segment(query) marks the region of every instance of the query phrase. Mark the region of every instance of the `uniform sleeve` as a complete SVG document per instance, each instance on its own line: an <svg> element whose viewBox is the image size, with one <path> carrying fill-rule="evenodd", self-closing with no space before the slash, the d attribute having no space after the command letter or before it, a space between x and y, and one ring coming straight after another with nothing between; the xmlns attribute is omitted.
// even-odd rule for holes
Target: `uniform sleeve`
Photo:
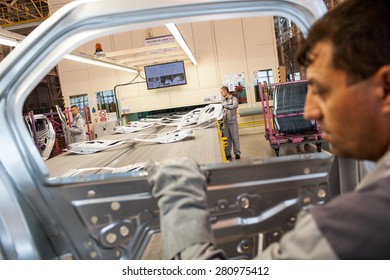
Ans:
<svg viewBox="0 0 390 280"><path fill-rule="evenodd" d="M238 106L238 101L236 97L232 96L231 98L232 102L229 104L224 105L224 108L226 108L230 110L237 109L239 105Z"/></svg>
<svg viewBox="0 0 390 280"><path fill-rule="evenodd" d="M70 127L70 132L73 134L82 134L84 130L84 127L85 123L83 118L79 117L78 117L76 121L76 125L73 125L73 123L71 129Z"/></svg>
<svg viewBox="0 0 390 280"><path fill-rule="evenodd" d="M274 243L268 246L256 259L283 259L287 260L296 259L317 259L315 260L324 259L338 259L338 258L334 251L319 229L312 215L305 211L303 211L298 215L296 224L293 230L284 234L279 243Z"/></svg>
<svg viewBox="0 0 390 280"><path fill-rule="evenodd" d="M150 162L144 167L148 174L148 181L153 186L152 193L157 200L160 211L160 223L163 246L163 259L178 259L225 258L224 253L220 250L216 248L209 220L209 215L206 194L206 183L204 175L200 173L199 165L192 160L187 158L166 160L160 164Z"/></svg>
<svg viewBox="0 0 390 280"><path fill-rule="evenodd" d="M200 260L210 260L227 259L227 258L225 254L222 250L217 248L214 244L208 243L198 243L186 248L179 253L180 254L176 254L174 258L177 260L195 260L193 259Z"/></svg>

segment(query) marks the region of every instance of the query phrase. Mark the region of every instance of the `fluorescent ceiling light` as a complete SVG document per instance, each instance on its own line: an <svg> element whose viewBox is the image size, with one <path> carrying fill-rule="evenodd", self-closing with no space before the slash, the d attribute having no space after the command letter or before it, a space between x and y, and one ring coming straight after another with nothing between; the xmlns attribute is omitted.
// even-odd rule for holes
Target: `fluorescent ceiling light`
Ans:
<svg viewBox="0 0 390 280"><path fill-rule="evenodd" d="M91 58L79 55L73 54L69 54L64 56L64 58L75 61L94 65L113 69L133 73L138 73L138 71L124 66L118 65L112 63L101 61ZM0 45L5 45L13 47L17 46L20 42L15 39L11 39L3 37L0 37Z"/></svg>
<svg viewBox="0 0 390 280"><path fill-rule="evenodd" d="M198 65L197 64L196 60L192 53L181 34L174 23L167 23L166 26L179 44L185 52L191 61L194 65Z"/></svg>
<svg viewBox="0 0 390 280"><path fill-rule="evenodd" d="M14 47L18 44L18 40L17 42L16 40L3 37L0 37L0 45L4 45Z"/></svg>
<svg viewBox="0 0 390 280"><path fill-rule="evenodd" d="M70 60L89 64L103 67L110 68L117 70L124 71L132 73L138 73L138 71L131 68L107 62L97 60L92 58L86 57L80 55L72 54L67 54L69 55L65 55L64 58Z"/></svg>

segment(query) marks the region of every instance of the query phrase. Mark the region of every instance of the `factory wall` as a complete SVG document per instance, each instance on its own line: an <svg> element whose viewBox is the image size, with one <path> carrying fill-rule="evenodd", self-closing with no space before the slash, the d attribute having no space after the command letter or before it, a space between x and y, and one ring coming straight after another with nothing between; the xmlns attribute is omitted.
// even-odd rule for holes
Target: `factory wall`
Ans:
<svg viewBox="0 0 390 280"><path fill-rule="evenodd" d="M241 104L240 109L252 107L261 107L260 103L255 101L253 72L264 69L273 69L274 80L277 80L277 70L278 66L273 21L273 17L258 17L252 18L232 19L180 24L178 28L197 59L198 65L194 66L190 63L186 63L185 67L188 83L187 85L151 90L147 90L146 83L140 83L117 88L117 95L120 106L130 108L130 113L194 105L205 104L204 97L209 96L219 96L219 90L224 81L225 75L244 72L248 104ZM117 85L127 83L134 79L135 74L64 60L59 63L59 73L62 90L66 105L69 106L69 97L74 95L87 94L92 106L96 100L96 92L111 90ZM78 48L77 51L93 55L95 51L95 44L100 42L105 52L144 47L145 38L149 36L157 37L170 34L166 26L133 31L114 35L94 40ZM51 12L57 9L68 1L62 0L50 0ZM261 115L240 118L239 122L245 122L262 119ZM93 122L97 120L96 112L91 114ZM243 132L252 132L252 128L245 128ZM142 82L143 78L137 78L134 82ZM144 76L142 68L140 76Z"/></svg>

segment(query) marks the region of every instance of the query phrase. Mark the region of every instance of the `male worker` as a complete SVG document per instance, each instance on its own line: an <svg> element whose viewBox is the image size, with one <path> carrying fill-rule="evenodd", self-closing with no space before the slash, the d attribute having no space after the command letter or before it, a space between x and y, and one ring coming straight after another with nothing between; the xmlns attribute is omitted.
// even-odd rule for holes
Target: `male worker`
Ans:
<svg viewBox="0 0 390 280"><path fill-rule="evenodd" d="M233 145L233 150L236 159L240 159L240 151L239 132L238 128L237 115L238 101L236 97L229 93L228 87L224 86L220 88L220 92L223 98L222 104L223 108L223 133L226 138L227 136L227 146L225 149L226 159L231 160L232 157L231 152Z"/></svg>
<svg viewBox="0 0 390 280"><path fill-rule="evenodd" d="M76 105L72 105L71 108L72 118L73 116L72 125L70 131L72 137L73 143L76 142L81 142L86 140L85 127L85 121L84 119L79 112L78 106Z"/></svg>
<svg viewBox="0 0 390 280"><path fill-rule="evenodd" d="M301 64L306 67L309 86L305 104L304 115L306 119L317 119L323 131L323 139L331 143L333 154L343 157L376 161L375 167L358 185L355 191L339 196L322 206L317 206L301 212L298 216L294 229L284 235L278 243L272 244L258 257L276 259L390 259L390 69L390 23L388 0L345 0L316 23L309 32L307 40L303 44L298 57ZM157 198L160 209L161 226L164 245L163 250L164 257L180 259L202 259L225 258L224 253L215 246L210 228L205 188L206 184L204 176L200 173L197 164L190 160L164 162L159 168L152 164L147 167L150 182L154 184L153 194Z"/></svg>

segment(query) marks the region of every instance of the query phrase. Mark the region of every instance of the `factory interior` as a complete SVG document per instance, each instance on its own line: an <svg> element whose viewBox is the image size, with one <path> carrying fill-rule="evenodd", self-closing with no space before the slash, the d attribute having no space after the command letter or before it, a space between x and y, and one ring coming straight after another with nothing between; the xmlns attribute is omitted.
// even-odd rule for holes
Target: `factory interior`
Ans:
<svg viewBox="0 0 390 280"><path fill-rule="evenodd" d="M69 126L71 121L70 106L77 105L80 109L80 113L86 121L85 132L85 140L92 141L96 139L124 138L112 135L114 126L123 126L146 117L154 118L182 115L211 103L221 102L220 86L230 86L231 93L238 95L239 107L237 111L242 159L277 156L279 152L285 155L303 151L312 152L311 141L294 136L290 139L268 139L276 134L267 127L272 120L267 120L263 110L273 106L272 93L269 94L270 100L261 99L258 85L284 83L290 87L295 87L295 81L303 81L305 73L296 62L294 57L303 35L299 28L289 18L275 17L246 18L179 25L179 35L189 47L190 57L181 47L167 26L149 28L123 34L116 34L91 41L72 52L78 61L71 59L65 59L49 72L28 97L23 106L23 114L29 127L35 122L35 131L31 131L35 144L45 160L61 155L73 139L67 139L56 106L64 113ZM5 39L16 42L20 41L53 13L69 1L49 1L36 0L32 1L1 1L3 43L0 54L3 58L15 47L14 43L7 43ZM183 61L183 70L186 80L179 86L161 86L157 88L149 88L150 84L145 82L144 66L170 63ZM117 70L80 61L80 57L126 66L131 69ZM227 161L223 154L210 159L195 158L202 163ZM54 133L45 133L39 130L44 128L51 122L46 119L51 119ZM337 5L340 1L324 1L328 9ZM160 160L166 156L156 157L151 155L143 160L153 159ZM160 131L148 129L146 132L154 135ZM232 30L235 35L233 40L227 30ZM161 132L172 131L167 125ZM241 92L234 89L242 84ZM218 154L220 150L217 144L214 148ZM209 146L207 139L202 147ZM49 169L53 160L48 160ZM264 87L265 91L274 89ZM181 143L177 143L179 151Z"/></svg>
<svg viewBox="0 0 390 280"><path fill-rule="evenodd" d="M329 146L321 137L321 129L315 120L303 120L303 109L307 87L304 70L294 59L304 34L292 19L276 16L246 16L241 18L217 17L213 20L177 23L155 24L151 27L139 23L140 28L88 40L73 50L70 38L66 43L63 58L41 80L26 98L22 108L24 122L28 130L34 155L38 151L43 163L40 167L47 177L42 197L50 197L56 206L50 210L58 216L68 215L61 223L63 234L72 245L57 244L63 251L37 249L39 258L82 259L161 259L161 251L157 208L143 177L143 166L150 161L158 162L177 157L190 157L211 173L209 198L211 215L223 219L259 217L259 213L298 195L304 205L323 203L344 190L332 189L332 180L341 180L338 175L322 177L335 166ZM13 52L24 39L71 0L33 0L27 1L1 0L0 61ZM214 230L217 241L231 259L251 259L266 246L293 227L297 209L295 204L288 206L263 227L262 222L244 229L240 224ZM237 118L241 157L228 157L226 150L228 140L225 134L221 90L224 85L238 101ZM75 104L85 122L82 141L76 142L72 136L73 118L71 109ZM287 185L282 177L303 171L301 182ZM324 7L331 9L343 1L324 0ZM254 188L269 181L268 186L257 193ZM275 164L282 166L281 172L276 172ZM343 188L348 189L353 182L344 183ZM312 177L302 178L310 173ZM239 190L240 183L245 190Z"/></svg>

